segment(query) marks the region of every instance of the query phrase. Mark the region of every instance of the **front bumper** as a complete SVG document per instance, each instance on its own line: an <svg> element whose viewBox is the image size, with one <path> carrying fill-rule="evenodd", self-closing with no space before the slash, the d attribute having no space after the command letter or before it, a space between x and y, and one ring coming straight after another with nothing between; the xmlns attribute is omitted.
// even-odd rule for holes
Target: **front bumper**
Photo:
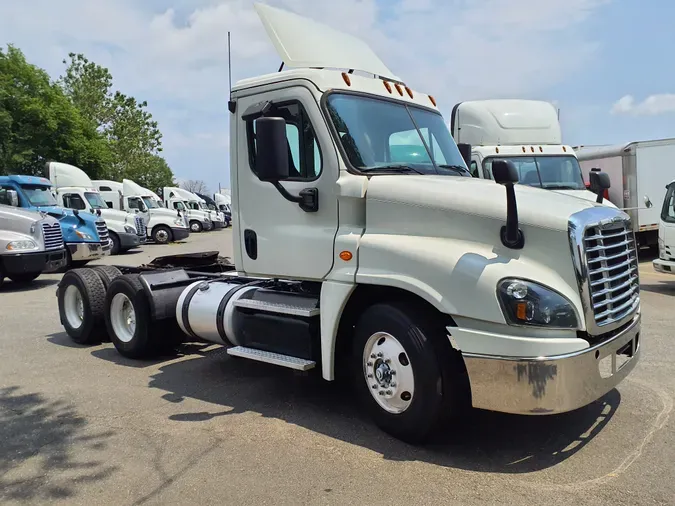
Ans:
<svg viewBox="0 0 675 506"><path fill-rule="evenodd" d="M675 274L675 261L670 261L658 258L660 259L653 260L653 265L654 269L658 272L670 274Z"/></svg>
<svg viewBox="0 0 675 506"><path fill-rule="evenodd" d="M124 232L126 233L116 233L120 241L120 248L124 250L131 249L140 245L140 239L138 235Z"/></svg>
<svg viewBox="0 0 675 506"><path fill-rule="evenodd" d="M32 253L22 253L2 256L2 260L5 272L9 275L40 272L47 273L56 271L65 266L67 261L65 248L52 251L43 251Z"/></svg>
<svg viewBox="0 0 675 506"><path fill-rule="evenodd" d="M73 261L89 261L101 258L107 254L109 254L109 248L105 251L100 243L68 243L66 246L70 252Z"/></svg>
<svg viewBox="0 0 675 506"><path fill-rule="evenodd" d="M190 232L188 228L182 228L172 227L171 229L174 241L179 241L187 238L190 234Z"/></svg>
<svg viewBox="0 0 675 506"><path fill-rule="evenodd" d="M220 229L225 228L225 226L224 222L218 221L213 221L213 228L217 230Z"/></svg>
<svg viewBox="0 0 675 506"><path fill-rule="evenodd" d="M599 344L580 351L561 355L531 358L503 357L463 353L471 388L472 403L475 408L518 414L551 414L571 411L585 406L598 399L617 386L631 371L639 360L641 319L639 313L630 324L615 336Z"/></svg>

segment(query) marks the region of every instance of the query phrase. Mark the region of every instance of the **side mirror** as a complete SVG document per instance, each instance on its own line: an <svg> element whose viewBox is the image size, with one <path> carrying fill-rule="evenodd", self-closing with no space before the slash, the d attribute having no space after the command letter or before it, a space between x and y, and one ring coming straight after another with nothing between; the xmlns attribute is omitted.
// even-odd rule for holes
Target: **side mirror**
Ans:
<svg viewBox="0 0 675 506"><path fill-rule="evenodd" d="M645 195L644 200L644 202L646 207L649 208L653 207L653 205L651 201L648 196Z"/></svg>
<svg viewBox="0 0 675 506"><path fill-rule="evenodd" d="M492 165L492 171L495 182L502 185L512 185L518 183L519 179L518 172L515 166L511 161L503 160L495 160Z"/></svg>
<svg viewBox="0 0 675 506"><path fill-rule="evenodd" d="M464 143L460 143L458 144L457 145L458 149L467 166L470 166L471 162L471 145L469 144Z"/></svg>
<svg viewBox="0 0 675 506"><path fill-rule="evenodd" d="M609 176L607 173L597 170L593 170L589 173L589 177L590 187L591 191L597 194L596 203L602 203L603 199L604 191L610 188L611 184Z"/></svg>
<svg viewBox="0 0 675 506"><path fill-rule="evenodd" d="M501 228L500 233L500 237L503 245L512 249L522 249L524 245L524 236L522 232L519 228L516 199L514 185L519 181L518 172L513 162L506 160L495 160L492 164L492 172L495 182L506 187L507 203L507 208L506 225Z"/></svg>
<svg viewBox="0 0 675 506"><path fill-rule="evenodd" d="M19 207L18 193L14 190L7 190L6 193L7 201L8 205L12 206L13 207Z"/></svg>
<svg viewBox="0 0 675 506"><path fill-rule="evenodd" d="M277 117L263 117L256 120L256 170L258 178L262 181L267 182L276 183L289 177L289 159L286 134L286 122L283 118Z"/></svg>

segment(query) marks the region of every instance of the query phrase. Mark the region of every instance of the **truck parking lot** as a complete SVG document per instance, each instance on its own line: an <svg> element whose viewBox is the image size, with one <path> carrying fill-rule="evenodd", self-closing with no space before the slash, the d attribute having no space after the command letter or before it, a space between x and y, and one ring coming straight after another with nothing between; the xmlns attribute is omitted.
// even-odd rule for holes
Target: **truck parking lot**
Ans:
<svg viewBox="0 0 675 506"><path fill-rule="evenodd" d="M286 369L227 356L219 345L184 344L179 355L148 362L124 360L109 343L86 348L72 343L59 323L55 289L61 274L43 275L30 285L17 289L9 281L0 295L3 310L0 331L0 499L3 503L124 504L211 504L217 497L220 504L528 504L674 504L675 432L672 415L675 380L671 372L675 357L670 329L675 328L675 277L654 272L650 258L640 263L643 320L642 357L634 372L616 389L597 402L575 412L551 417L523 417L475 411L460 432L440 434L429 444L414 448L386 435L358 412L346 388ZM212 250L231 256L231 228L221 231L191 235L189 241L163 246L148 245L122 256L106 257L98 263L139 265L161 255Z"/></svg>

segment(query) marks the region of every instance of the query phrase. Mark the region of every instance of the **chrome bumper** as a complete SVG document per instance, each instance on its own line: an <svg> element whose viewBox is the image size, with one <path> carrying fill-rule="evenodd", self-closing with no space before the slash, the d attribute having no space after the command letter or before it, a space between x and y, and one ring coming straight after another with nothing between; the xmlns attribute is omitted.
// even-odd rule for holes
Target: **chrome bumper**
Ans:
<svg viewBox="0 0 675 506"><path fill-rule="evenodd" d="M675 262L662 259L661 258L653 260L653 265L654 269L658 272L670 274L675 274Z"/></svg>
<svg viewBox="0 0 675 506"><path fill-rule="evenodd" d="M70 243L66 245L70 252L73 261L94 260L102 257L109 253L109 249L107 253L102 247L100 243Z"/></svg>
<svg viewBox="0 0 675 506"><path fill-rule="evenodd" d="M614 337L602 343L577 352L555 356L531 358L501 357L463 353L471 387L472 403L475 408L518 414L553 414L575 410L598 399L617 386L631 371L639 360L641 319L639 313L629 326Z"/></svg>

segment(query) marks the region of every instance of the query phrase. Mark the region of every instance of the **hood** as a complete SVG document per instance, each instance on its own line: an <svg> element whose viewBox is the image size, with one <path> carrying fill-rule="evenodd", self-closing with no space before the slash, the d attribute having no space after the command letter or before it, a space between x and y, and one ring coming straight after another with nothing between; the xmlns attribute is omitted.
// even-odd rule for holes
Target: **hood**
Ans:
<svg viewBox="0 0 675 506"><path fill-rule="evenodd" d="M54 219L49 217L46 213L44 214L37 211L32 211L27 209L0 204L0 217L9 220L26 221L31 223L46 218L50 221Z"/></svg>
<svg viewBox="0 0 675 506"><path fill-rule="evenodd" d="M150 213L154 216L161 216L172 217L178 219L180 219L176 210L172 210L165 208L151 208L153 209L149 209Z"/></svg>
<svg viewBox="0 0 675 506"><path fill-rule="evenodd" d="M460 223L459 217L481 217L504 223L506 219L506 189L492 181L474 178L443 176L387 175L372 177L368 183L366 197L368 207L377 202L401 204L438 211L443 215L447 214L450 227L453 222ZM587 208L599 205L586 199L572 197L553 191L516 184L515 189L520 227L529 226L567 232L569 217L573 214Z"/></svg>
<svg viewBox="0 0 675 506"><path fill-rule="evenodd" d="M575 197L588 201L595 203L596 201L597 195L589 190L547 190L553 192ZM608 207L617 208L612 202L604 198L602 204Z"/></svg>
<svg viewBox="0 0 675 506"><path fill-rule="evenodd" d="M109 209L101 209L101 217L104 219L116 219L120 221L125 221L123 220L128 219L130 224L134 224L134 221L131 214L127 212L108 208Z"/></svg>

